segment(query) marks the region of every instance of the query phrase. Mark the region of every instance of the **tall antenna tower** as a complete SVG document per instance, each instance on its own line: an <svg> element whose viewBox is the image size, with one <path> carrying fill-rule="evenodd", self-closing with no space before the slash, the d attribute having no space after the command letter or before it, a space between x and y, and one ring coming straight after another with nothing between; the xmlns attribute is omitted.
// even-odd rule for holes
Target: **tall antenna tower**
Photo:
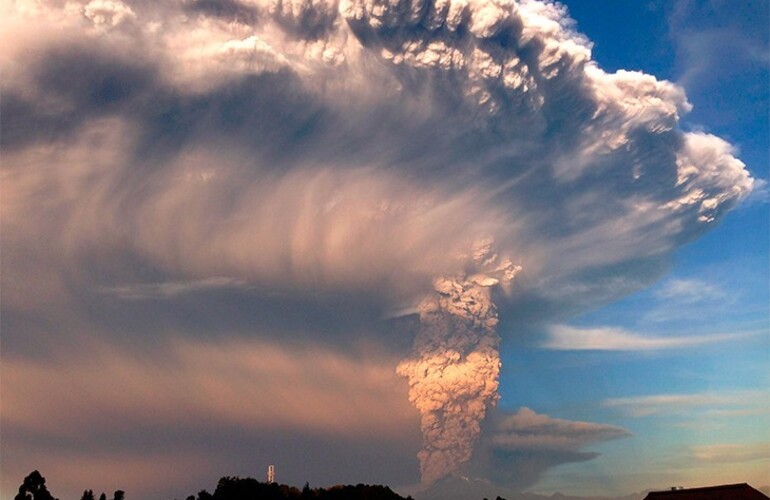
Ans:
<svg viewBox="0 0 770 500"><path fill-rule="evenodd" d="M267 484L271 484L275 482L275 468L272 464L268 466L267 473Z"/></svg>

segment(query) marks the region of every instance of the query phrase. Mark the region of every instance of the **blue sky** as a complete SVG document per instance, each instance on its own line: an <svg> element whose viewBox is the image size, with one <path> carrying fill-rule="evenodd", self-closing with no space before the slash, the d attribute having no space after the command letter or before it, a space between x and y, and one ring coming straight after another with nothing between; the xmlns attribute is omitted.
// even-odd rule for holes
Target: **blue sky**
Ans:
<svg viewBox="0 0 770 500"><path fill-rule="evenodd" d="M739 333L746 336L712 344L664 348L646 351L549 350L516 346L505 352L506 374L502 387L503 405L527 401L538 410L571 418L614 423L631 430L635 436L598 447L605 455L592 462L561 466L551 471L535 490L547 492L584 487L587 475L607 482L608 489L620 492L636 488L748 481L757 486L766 484L769 472L770 430L769 400L770 326L769 215L766 190L728 215L721 224L699 239L677 250L672 257L669 273L650 287L606 306L571 319L569 324L583 328L618 327L645 337L691 336ZM579 29L594 42L593 56L605 69L635 69L673 80L683 86L694 109L684 120L685 126L706 130L730 139L739 149L741 158L758 179L767 179L770 154L768 120L769 66L767 2L620 2L566 1ZM647 397L656 395L685 396L692 404L671 402L650 413L634 416L605 403L610 399ZM715 444L764 450L731 463L697 461L696 451ZM712 401L697 401L699 394ZM666 460L677 461L674 468Z"/></svg>
<svg viewBox="0 0 770 500"><path fill-rule="evenodd" d="M385 483L420 498L437 482L478 478L504 496L513 490L618 495L652 488L738 482L766 485L770 466L770 236L769 17L767 1L566 1L440 0L381 4L372 0L317 1L147 2L140 0L43 0L0 3L2 194L2 315L2 496L12 495L25 474L39 468L58 497L123 488L130 498L182 498L230 475L263 477L268 464L276 464L278 480L290 484Z"/></svg>

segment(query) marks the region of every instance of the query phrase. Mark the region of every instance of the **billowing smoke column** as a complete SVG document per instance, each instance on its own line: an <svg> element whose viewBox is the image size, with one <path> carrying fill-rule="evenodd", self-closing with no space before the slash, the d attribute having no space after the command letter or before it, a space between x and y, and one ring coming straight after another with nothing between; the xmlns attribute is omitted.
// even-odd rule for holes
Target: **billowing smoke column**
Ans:
<svg viewBox="0 0 770 500"><path fill-rule="evenodd" d="M470 459L474 445L480 435L480 423L485 416L487 407L496 402L500 364L498 349L500 339L495 329L497 322L497 311L489 296L489 289L460 277L436 279L435 284L436 293L423 301L419 308L421 327L414 343L413 356L399 364L398 372L409 379L409 399L420 412L424 444L419 456L423 482L429 483L455 471Z"/></svg>
<svg viewBox="0 0 770 500"><path fill-rule="evenodd" d="M509 283L521 268L508 261L496 266L498 259L489 243L483 245L475 252L474 261L487 271L471 275L460 274L435 279L433 285L435 292L423 300L419 306L420 327L413 346L413 355L398 365L398 373L409 380L409 399L421 413L421 427L423 435L423 449L418 453L423 483L430 483L459 471L463 464L469 461L481 431L481 423L490 405L494 405L498 399L498 385L500 365L497 309L491 299L491 288L502 282Z"/></svg>

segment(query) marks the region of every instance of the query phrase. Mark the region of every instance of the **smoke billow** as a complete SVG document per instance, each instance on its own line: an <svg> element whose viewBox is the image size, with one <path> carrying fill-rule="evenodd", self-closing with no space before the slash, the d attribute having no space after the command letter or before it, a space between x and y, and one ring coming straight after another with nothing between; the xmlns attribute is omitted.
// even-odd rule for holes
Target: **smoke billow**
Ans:
<svg viewBox="0 0 770 500"><path fill-rule="evenodd" d="M39 328L26 319L50 313L51 295L81 294L79 306L106 290L124 301L210 291L225 287L257 289L244 310L268 296L294 314L297 303L322 303L345 317L355 297L380 312L418 295L419 325L410 355L396 370L408 380L410 400L420 412L424 444L419 455L424 483L460 472L471 459L484 420L498 399L499 356L498 306L566 315L638 290L660 277L673 250L702 234L751 191L754 181L730 144L708 133L682 131L678 121L691 108L680 86L635 71L606 72L591 60L591 45L558 2L531 0L245 0L222 3L194 0L176 2L23 0L0 7L3 89L3 137L3 244L4 314L23 313L20 327L4 329L11 346ZM493 291L508 288L519 271L527 274L518 305L492 301ZM339 342L314 324L308 335L321 344ZM509 422L509 434L526 433L529 414ZM493 448L519 455L519 443Z"/></svg>
<svg viewBox="0 0 770 500"><path fill-rule="evenodd" d="M434 292L419 304L420 327L414 342L412 356L399 364L397 372L409 380L409 399L421 413L421 427L423 434L423 449L418 453L423 482L431 483L445 476L456 473L471 459L473 449L480 436L482 422L489 407L497 402L500 365L497 309L491 298L491 288L501 282L509 283L520 269L507 260L489 271L468 276L463 274L438 278L433 282ZM483 245L473 258L489 267L498 260L490 245Z"/></svg>
<svg viewBox="0 0 770 500"><path fill-rule="evenodd" d="M483 435L474 453L471 466L472 472L481 471L484 476L498 485L504 485L519 491L531 487L547 469L561 464L591 460L600 454L594 451L584 451L584 447L594 444L627 437L632 435L627 429L612 425L553 418L548 415L538 413L526 407L522 407L515 413L494 410L486 417Z"/></svg>

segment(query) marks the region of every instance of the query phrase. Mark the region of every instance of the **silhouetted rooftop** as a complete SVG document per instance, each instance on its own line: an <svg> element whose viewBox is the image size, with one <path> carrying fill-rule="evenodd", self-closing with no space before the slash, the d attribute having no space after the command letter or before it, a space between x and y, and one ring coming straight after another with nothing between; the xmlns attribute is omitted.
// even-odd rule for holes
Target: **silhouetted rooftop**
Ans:
<svg viewBox="0 0 770 500"><path fill-rule="evenodd" d="M733 484L696 488L678 489L650 492L645 498L645 500L752 500L766 500L769 498L761 492L755 489L746 483L740 483L738 484Z"/></svg>

